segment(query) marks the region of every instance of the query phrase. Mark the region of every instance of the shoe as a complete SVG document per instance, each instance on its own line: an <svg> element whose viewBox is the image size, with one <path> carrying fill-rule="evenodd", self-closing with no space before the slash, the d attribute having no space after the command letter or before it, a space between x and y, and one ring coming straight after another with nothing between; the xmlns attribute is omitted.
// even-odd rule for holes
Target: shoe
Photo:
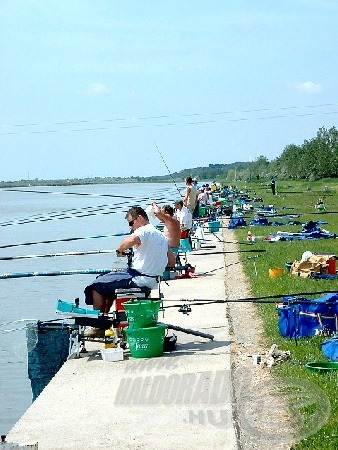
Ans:
<svg viewBox="0 0 338 450"><path fill-rule="evenodd" d="M84 337L91 338L103 338L105 335L105 330L99 328L87 326L84 331Z"/></svg>

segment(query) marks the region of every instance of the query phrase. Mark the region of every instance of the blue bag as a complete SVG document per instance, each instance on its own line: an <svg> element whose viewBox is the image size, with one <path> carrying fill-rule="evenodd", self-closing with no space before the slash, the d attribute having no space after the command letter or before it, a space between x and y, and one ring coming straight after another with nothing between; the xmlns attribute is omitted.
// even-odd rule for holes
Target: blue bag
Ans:
<svg viewBox="0 0 338 450"><path fill-rule="evenodd" d="M233 229L237 227L243 226L247 226L247 224L244 218L242 217L235 217L235 215L233 215L230 219L228 224L228 228L231 229Z"/></svg>
<svg viewBox="0 0 338 450"><path fill-rule="evenodd" d="M325 340L322 344L322 351L325 356L330 359L334 361L338 361L338 337L336 337L329 339Z"/></svg>
<svg viewBox="0 0 338 450"><path fill-rule="evenodd" d="M285 337L300 337L313 336L322 332L334 333L338 331L338 293L328 294L322 297L312 300L290 296L283 297L283 303L277 304L278 316L278 325L280 334Z"/></svg>

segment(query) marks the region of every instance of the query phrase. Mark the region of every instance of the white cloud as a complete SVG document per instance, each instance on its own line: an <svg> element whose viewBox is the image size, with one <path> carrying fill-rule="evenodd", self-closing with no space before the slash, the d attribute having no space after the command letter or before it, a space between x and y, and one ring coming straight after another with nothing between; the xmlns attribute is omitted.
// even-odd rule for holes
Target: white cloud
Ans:
<svg viewBox="0 0 338 450"><path fill-rule="evenodd" d="M99 83L92 83L89 85L89 89L88 87L87 92L91 94L98 95L104 94L109 92L107 87L103 84Z"/></svg>
<svg viewBox="0 0 338 450"><path fill-rule="evenodd" d="M323 91L323 87L321 84L315 83L311 81L305 81L307 82L303 82L296 84L297 89L309 93L319 93Z"/></svg>
<svg viewBox="0 0 338 450"><path fill-rule="evenodd" d="M82 95L101 95L109 93L109 91L107 87L104 84L100 83L90 83L87 88L82 91L77 91L77 94Z"/></svg>

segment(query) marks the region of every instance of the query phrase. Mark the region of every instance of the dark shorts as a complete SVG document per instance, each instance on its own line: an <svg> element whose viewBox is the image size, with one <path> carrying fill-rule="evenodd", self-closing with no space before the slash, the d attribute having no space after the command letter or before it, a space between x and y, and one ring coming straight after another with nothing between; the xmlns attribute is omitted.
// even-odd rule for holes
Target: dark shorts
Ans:
<svg viewBox="0 0 338 450"><path fill-rule="evenodd" d="M115 297L115 289L121 288L138 287L132 280L132 278L141 274L133 269L128 268L126 269L119 269L103 275L99 275L93 282L93 283L87 286L84 291L85 295L85 303L89 305L93 305L93 299L92 294L93 290L104 296Z"/></svg>

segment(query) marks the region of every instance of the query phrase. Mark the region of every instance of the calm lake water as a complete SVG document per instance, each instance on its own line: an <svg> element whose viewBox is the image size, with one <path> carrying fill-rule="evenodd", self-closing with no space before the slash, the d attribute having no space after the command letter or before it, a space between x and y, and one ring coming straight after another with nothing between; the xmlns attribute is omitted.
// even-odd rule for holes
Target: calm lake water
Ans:
<svg viewBox="0 0 338 450"><path fill-rule="evenodd" d="M145 207L154 199L160 204L172 203L179 198L179 191L184 194L184 183L178 184L178 190L174 183L168 184L135 184L52 187L34 187L17 190L0 190L0 225L1 229L0 258L27 255L42 255L69 252L85 252L95 250L114 250L123 237L109 237L9 247L13 244L24 244L44 241L122 233L130 231L123 216L129 207L136 204ZM30 405L32 398L30 384L27 374L27 351L25 325L28 320L47 320L56 319L55 307L58 299L70 301L80 297L80 304L84 305L83 294L84 287L97 275L81 275L23 277L0 280L0 434L5 434L9 431ZM9 273L48 272L66 270L77 270L98 269L125 266L125 259L115 258L115 253L107 254L45 257L37 258L0 260L0 274Z"/></svg>

